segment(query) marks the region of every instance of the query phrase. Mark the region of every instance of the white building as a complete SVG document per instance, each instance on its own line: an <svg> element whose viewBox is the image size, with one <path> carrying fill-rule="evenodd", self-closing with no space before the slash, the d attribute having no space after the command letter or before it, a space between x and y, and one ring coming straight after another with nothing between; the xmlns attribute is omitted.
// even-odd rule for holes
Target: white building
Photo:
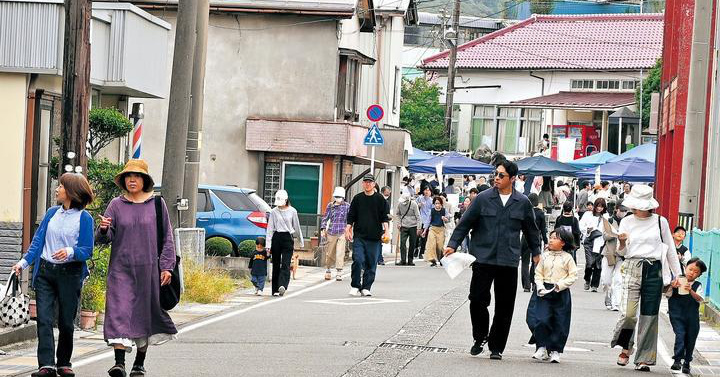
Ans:
<svg viewBox="0 0 720 377"><path fill-rule="evenodd" d="M628 105L635 110L635 89L662 53L663 16L656 14L621 15L536 16L462 45L458 48L454 125L458 150L474 151L483 145L511 156L530 155L544 133L553 135L553 146L557 136L574 136L578 138L576 156L581 157L597 149L617 152L618 126L607 116ZM447 80L448 50L423 61L422 66L428 77L445 89ZM634 125L628 124L622 129L622 141L629 137L632 145L641 143L641 131L636 120Z"/></svg>

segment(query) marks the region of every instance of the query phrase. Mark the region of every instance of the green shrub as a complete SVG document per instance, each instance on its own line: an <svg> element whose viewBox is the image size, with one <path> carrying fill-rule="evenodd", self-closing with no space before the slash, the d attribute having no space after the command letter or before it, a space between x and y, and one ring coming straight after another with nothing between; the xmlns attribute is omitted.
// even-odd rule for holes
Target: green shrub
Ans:
<svg viewBox="0 0 720 377"><path fill-rule="evenodd" d="M229 276L227 272L220 270L203 269L190 261L183 261L184 281L184 292L181 299L185 302L193 302L205 304L212 303L219 303L224 301L228 295L232 293L236 288L236 281Z"/></svg>
<svg viewBox="0 0 720 377"><path fill-rule="evenodd" d="M104 311L107 285L107 280L110 252L110 246L97 246L94 250L92 259L89 261L88 265L90 272L90 276L82 288L81 301L81 305L82 309L90 310L100 312Z"/></svg>
<svg viewBox="0 0 720 377"><path fill-rule="evenodd" d="M256 249L256 245L254 240L246 240L241 242L238 248L238 252L239 256L249 258L255 257L254 256Z"/></svg>
<svg viewBox="0 0 720 377"><path fill-rule="evenodd" d="M94 108L89 111L89 117L88 152L93 159L101 149L110 144L113 140L126 135L133 130L133 123L119 111L114 108Z"/></svg>
<svg viewBox="0 0 720 377"><path fill-rule="evenodd" d="M211 256L226 256L231 255L233 251L233 247L231 242L225 238L219 237L214 237L207 240L205 244L205 249L206 255Z"/></svg>
<svg viewBox="0 0 720 377"><path fill-rule="evenodd" d="M121 172L124 166L123 164L116 164L106 159L97 160L93 159L88 159L88 180L91 185L96 196L92 204L86 209L96 218L101 214L103 214L107 206L112 199L118 196L122 193L121 189L114 184L114 176Z"/></svg>

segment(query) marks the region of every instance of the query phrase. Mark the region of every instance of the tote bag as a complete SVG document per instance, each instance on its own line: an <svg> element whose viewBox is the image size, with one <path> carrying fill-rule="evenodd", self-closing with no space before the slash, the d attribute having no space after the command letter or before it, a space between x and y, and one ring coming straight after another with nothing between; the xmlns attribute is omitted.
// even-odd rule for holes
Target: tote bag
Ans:
<svg viewBox="0 0 720 377"><path fill-rule="evenodd" d="M29 322L30 317L29 306L29 297L23 293L19 283L17 275L13 272L9 276L0 305L0 326L7 327L17 327Z"/></svg>

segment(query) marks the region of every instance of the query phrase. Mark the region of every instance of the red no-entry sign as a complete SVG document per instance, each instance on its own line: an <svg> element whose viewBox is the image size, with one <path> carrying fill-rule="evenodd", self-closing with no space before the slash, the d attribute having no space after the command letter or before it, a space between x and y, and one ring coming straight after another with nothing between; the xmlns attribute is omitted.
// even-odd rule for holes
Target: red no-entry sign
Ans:
<svg viewBox="0 0 720 377"><path fill-rule="evenodd" d="M368 119L374 122L378 122L379 121L383 118L384 114L384 110L383 109L380 105L372 105L368 107L367 111L367 115Z"/></svg>

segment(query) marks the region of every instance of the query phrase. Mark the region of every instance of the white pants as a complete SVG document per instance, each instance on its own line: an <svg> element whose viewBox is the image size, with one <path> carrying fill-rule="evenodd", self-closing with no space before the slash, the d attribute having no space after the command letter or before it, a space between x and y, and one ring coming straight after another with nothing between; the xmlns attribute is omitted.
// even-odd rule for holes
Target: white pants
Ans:
<svg viewBox="0 0 720 377"><path fill-rule="evenodd" d="M601 284L605 292L605 305L614 308L618 308L621 302L622 282L622 277L620 269L622 262L618 257L614 266L608 266L607 258L602 258Z"/></svg>

